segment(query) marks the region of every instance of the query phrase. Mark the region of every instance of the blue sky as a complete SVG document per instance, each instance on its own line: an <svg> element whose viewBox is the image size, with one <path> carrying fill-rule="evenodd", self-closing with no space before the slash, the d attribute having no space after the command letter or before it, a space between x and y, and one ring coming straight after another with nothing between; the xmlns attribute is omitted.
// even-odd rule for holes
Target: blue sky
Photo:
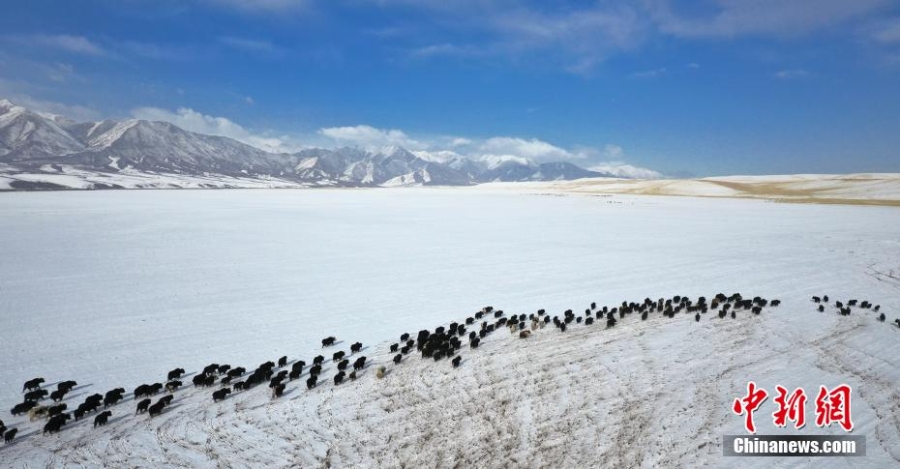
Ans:
<svg viewBox="0 0 900 469"><path fill-rule="evenodd" d="M412 0L97 0L63 1L30 0L5 7L0 23L0 95L23 105L80 119L137 117L172 121L190 130L230 136L261 147L288 150L311 146L378 146L396 144L420 151L529 158L540 161L567 160L583 166L631 165L673 174L693 175L887 171L900 173L900 2L893 0L612 0L608 1Z"/></svg>

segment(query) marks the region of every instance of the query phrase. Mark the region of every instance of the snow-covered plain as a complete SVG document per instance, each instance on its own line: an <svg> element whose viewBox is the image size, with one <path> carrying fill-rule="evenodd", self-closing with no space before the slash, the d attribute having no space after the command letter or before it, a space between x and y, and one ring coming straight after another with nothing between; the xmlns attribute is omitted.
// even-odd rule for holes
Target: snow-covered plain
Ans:
<svg viewBox="0 0 900 469"><path fill-rule="evenodd" d="M890 324L900 316L900 208L780 204L756 200L634 196L585 197L529 195L487 187L454 189L201 191L10 193L0 197L0 405L6 425L21 430L16 442L0 447L0 466L179 467L730 467L894 467L900 462L900 329ZM91 393L164 380L167 370L180 366L194 373L212 361L250 368L283 355L309 363L327 334L341 341L325 355L362 341L370 363L357 381L333 386L334 365L327 360L320 387L307 392L302 380L290 383L285 397L272 401L264 385L213 405L209 390L182 389L161 417L135 416L131 399L115 407L110 425L94 430L89 417L53 435L40 435L42 423L9 416L25 380L42 375L49 384L73 378L80 384L65 400L73 408ZM486 304L514 313L582 311L593 301L603 305L681 295L710 297L719 292L782 299L780 307L720 320L709 312L696 324L692 315L627 317L615 327L574 325L565 335L549 326L523 341L503 330L488 337L477 351L464 347L460 369L412 355L395 367L387 348L400 334L464 319ZM721 435L743 433L742 418L731 413L731 401L745 393L748 379L773 392L776 384L807 389L807 420L812 419L817 386L853 385L853 432L867 437L866 458L723 458ZM819 295L879 303L888 323L858 308L849 316L816 312L809 297ZM809 423L801 432L773 428L771 396L756 415L758 433L843 434L839 428L820 429ZM383 381L372 376L377 365L390 369Z"/></svg>

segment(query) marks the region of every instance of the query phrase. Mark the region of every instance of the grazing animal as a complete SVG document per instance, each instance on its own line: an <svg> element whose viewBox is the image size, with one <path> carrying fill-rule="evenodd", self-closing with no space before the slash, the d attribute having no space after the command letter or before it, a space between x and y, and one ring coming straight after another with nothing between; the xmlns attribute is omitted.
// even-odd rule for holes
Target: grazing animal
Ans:
<svg viewBox="0 0 900 469"><path fill-rule="evenodd" d="M231 366L227 364L223 364L225 365L220 365L217 370L219 374L226 374L231 370Z"/></svg>
<svg viewBox="0 0 900 469"><path fill-rule="evenodd" d="M825 311L823 310L825 310L824 305L819 305L818 310L820 313Z"/></svg>
<svg viewBox="0 0 900 469"><path fill-rule="evenodd" d="M48 391L45 389L40 389L38 390L30 391L26 393L24 397L26 401L38 401L42 399L48 395Z"/></svg>
<svg viewBox="0 0 900 469"><path fill-rule="evenodd" d="M213 392L212 396L214 402L217 402L225 399L227 395L231 393L230 389L224 388L226 389L221 389Z"/></svg>
<svg viewBox="0 0 900 469"><path fill-rule="evenodd" d="M7 443L11 442L15 437L16 433L18 432L18 428L13 428L8 430L7 430L5 434L4 435L4 442Z"/></svg>
<svg viewBox="0 0 900 469"><path fill-rule="evenodd" d="M292 369L288 376L289 381L292 381L299 378L302 372L298 369Z"/></svg>
<svg viewBox="0 0 900 469"><path fill-rule="evenodd" d="M700 314L698 313L696 314L695 315L695 321L698 322L700 321Z"/></svg>
<svg viewBox="0 0 900 469"><path fill-rule="evenodd" d="M884 322L886 318L884 313L881 313L879 316L879 321Z"/></svg>
<svg viewBox="0 0 900 469"><path fill-rule="evenodd" d="M479 347L480 342L480 338L475 338L470 341L470 347L474 349Z"/></svg>
<svg viewBox="0 0 900 469"><path fill-rule="evenodd" d="M11 413L13 416L17 416L23 413L27 412L37 405L35 402L27 401L22 403L18 404L11 409Z"/></svg>
<svg viewBox="0 0 900 469"><path fill-rule="evenodd" d="M307 388L310 389L314 388L316 385L317 380L317 376L313 375L308 378L306 382Z"/></svg>
<svg viewBox="0 0 900 469"><path fill-rule="evenodd" d="M36 390L40 388L41 383L43 383L46 381L42 378L36 378L29 380L24 383L22 392L25 392L27 390Z"/></svg>
<svg viewBox="0 0 900 469"><path fill-rule="evenodd" d="M67 414L61 414L53 417L44 425L43 432L44 434L48 433L52 433L59 432L63 424L65 424L69 417Z"/></svg>
<svg viewBox="0 0 900 469"><path fill-rule="evenodd" d="M158 401L160 402L155 403L149 407L148 411L149 415L151 418L162 413L163 408L165 407L165 403L162 401Z"/></svg>
<svg viewBox="0 0 900 469"><path fill-rule="evenodd" d="M287 356L283 356L278 359L278 367L282 367L286 366L287 362Z"/></svg>
<svg viewBox="0 0 900 469"><path fill-rule="evenodd" d="M880 305L875 305L873 309L873 311L878 312L880 309Z"/></svg>
<svg viewBox="0 0 900 469"><path fill-rule="evenodd" d="M312 366L309 371L310 375L317 375L321 373L322 366L317 364L317 365Z"/></svg>
<svg viewBox="0 0 900 469"><path fill-rule="evenodd" d="M33 421L39 418L46 416L49 408L44 406L38 406L31 407L28 411L29 421Z"/></svg>
<svg viewBox="0 0 900 469"><path fill-rule="evenodd" d="M338 370L345 370L349 365L349 360L341 360L343 361L339 362L337 366Z"/></svg>
<svg viewBox="0 0 900 469"><path fill-rule="evenodd" d="M346 354L344 353L346 352L340 351L333 354L333 362L337 362L343 359L343 358Z"/></svg>
<svg viewBox="0 0 900 469"><path fill-rule="evenodd" d="M236 368L230 369L227 371L227 375L233 378L240 377L246 372L246 369L242 367L238 367Z"/></svg>
<svg viewBox="0 0 900 469"><path fill-rule="evenodd" d="M322 348L334 345L336 338L332 336L331 336L322 340Z"/></svg>
<svg viewBox="0 0 900 469"><path fill-rule="evenodd" d="M203 369L203 374L207 375L214 374L218 373L219 365L217 364L210 364Z"/></svg>
<svg viewBox="0 0 900 469"><path fill-rule="evenodd" d="M112 416L112 413L109 411L104 411L97 415L94 420L94 428L107 424L108 418Z"/></svg>
<svg viewBox="0 0 900 469"><path fill-rule="evenodd" d="M411 334L405 333L400 336L400 341L403 342L409 340Z"/></svg>
<svg viewBox="0 0 900 469"><path fill-rule="evenodd" d="M461 356L456 356L451 362L453 367L456 368L460 365L461 361Z"/></svg>
<svg viewBox="0 0 900 469"><path fill-rule="evenodd" d="M775 307L779 306L781 301L777 299L773 299L770 304L771 304L771 306Z"/></svg>
<svg viewBox="0 0 900 469"><path fill-rule="evenodd" d="M402 360L403 356L402 354L398 354L394 356L393 361L395 364L399 364Z"/></svg>
<svg viewBox="0 0 900 469"><path fill-rule="evenodd" d="M351 354L361 351L362 347L362 343L358 342L357 342L353 344L352 343L350 350L351 350Z"/></svg>
<svg viewBox="0 0 900 469"><path fill-rule="evenodd" d="M177 368L168 372L167 377L167 381L171 381L179 379L185 372L186 371L182 368Z"/></svg>
<svg viewBox="0 0 900 469"><path fill-rule="evenodd" d="M64 404L60 404L47 408L47 415L51 417L62 414L67 408L67 404L63 403Z"/></svg>
<svg viewBox="0 0 900 469"><path fill-rule="evenodd" d="M357 376L356 371L354 371L349 374L349 378L354 381L356 380Z"/></svg>
<svg viewBox="0 0 900 469"><path fill-rule="evenodd" d="M144 412L148 409L151 404L151 399L147 398L139 402L137 405L135 414L139 414Z"/></svg>
<svg viewBox="0 0 900 469"><path fill-rule="evenodd" d="M338 374L334 376L334 384L337 385L341 384L343 380L345 375L344 372L339 372Z"/></svg>
<svg viewBox="0 0 900 469"><path fill-rule="evenodd" d="M178 380L174 380L169 382L165 384L166 391L170 393L174 393L177 389L183 385L183 383L182 382Z"/></svg>
<svg viewBox="0 0 900 469"><path fill-rule="evenodd" d="M66 393L70 392L73 388L77 386L77 382L73 380L67 380L69 381L65 381L58 383L57 388L57 390Z"/></svg>
<svg viewBox="0 0 900 469"><path fill-rule="evenodd" d="M376 368L376 377L380 379L384 377L386 373L386 370L384 366L380 366Z"/></svg>
<svg viewBox="0 0 900 469"><path fill-rule="evenodd" d="M395 343L390 346L390 352L392 353L396 353L399 349L400 347L398 343Z"/></svg>
<svg viewBox="0 0 900 469"><path fill-rule="evenodd" d="M325 357L320 355L313 358L313 365L318 365L323 363L325 358L323 358Z"/></svg>
<svg viewBox="0 0 900 469"><path fill-rule="evenodd" d="M523 338L521 339L527 338L531 335L531 331L527 330L524 330L519 333L519 338Z"/></svg>
<svg viewBox="0 0 900 469"><path fill-rule="evenodd" d="M363 368L364 368L366 360L366 356L362 356L355 361L353 365L354 370L359 370Z"/></svg>
<svg viewBox="0 0 900 469"><path fill-rule="evenodd" d="M274 388L273 389L273 398L277 398L282 396L285 389L285 385L284 384L280 384Z"/></svg>
<svg viewBox="0 0 900 469"><path fill-rule="evenodd" d="M812 296L812 301L816 303L820 303L821 302L821 298L817 296Z"/></svg>

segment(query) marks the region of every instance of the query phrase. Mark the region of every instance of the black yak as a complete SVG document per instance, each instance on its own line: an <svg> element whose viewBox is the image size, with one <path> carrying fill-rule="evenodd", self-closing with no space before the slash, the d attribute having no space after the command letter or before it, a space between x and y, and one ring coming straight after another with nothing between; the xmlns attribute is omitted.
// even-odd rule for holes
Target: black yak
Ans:
<svg viewBox="0 0 900 469"><path fill-rule="evenodd" d="M136 414L142 413L147 411L147 410L151 404L151 399L147 398L148 399L144 399L137 404L136 410Z"/></svg>
<svg viewBox="0 0 900 469"><path fill-rule="evenodd" d="M225 388L212 392L213 402L217 402L225 399L228 394L232 393L230 389Z"/></svg>
<svg viewBox="0 0 900 469"><path fill-rule="evenodd" d="M40 388L41 383L43 383L46 381L42 378L35 378L25 382L23 386L22 392L25 392L27 390L36 390Z"/></svg>
<svg viewBox="0 0 900 469"><path fill-rule="evenodd" d="M108 418L112 416L112 413L109 411L104 411L97 415L94 420L94 427L106 425L108 421Z"/></svg>

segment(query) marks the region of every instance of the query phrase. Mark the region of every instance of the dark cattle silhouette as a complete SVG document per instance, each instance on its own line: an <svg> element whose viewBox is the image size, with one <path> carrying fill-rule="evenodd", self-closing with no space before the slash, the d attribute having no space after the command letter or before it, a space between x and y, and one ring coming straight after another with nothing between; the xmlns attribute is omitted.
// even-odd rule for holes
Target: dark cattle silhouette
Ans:
<svg viewBox="0 0 900 469"><path fill-rule="evenodd" d="M43 389L37 389L39 390L30 391L26 393L24 397L26 401L39 401L45 397L49 394L47 390Z"/></svg>
<svg viewBox="0 0 900 469"><path fill-rule="evenodd" d="M69 381L64 381L57 384L57 390L63 392L63 393L67 393L72 390L76 385L77 387L77 382L73 380L67 380Z"/></svg>
<svg viewBox="0 0 900 469"><path fill-rule="evenodd" d="M285 385L284 384L280 384L274 388L273 389L273 398L281 397L282 396L285 389Z"/></svg>
<svg viewBox="0 0 900 469"><path fill-rule="evenodd" d="M364 368L366 360L366 356L362 356L355 361L353 365L354 370L359 370L363 368Z"/></svg>
<svg viewBox="0 0 900 469"><path fill-rule="evenodd" d="M149 407L148 411L149 415L151 418L162 413L163 408L165 407L165 403L162 401L158 401L160 402L155 403Z"/></svg>
<svg viewBox="0 0 900 469"><path fill-rule="evenodd" d="M222 389L215 391L212 393L213 401L216 402L220 401L225 399L227 395L231 393L230 389L225 388L227 389Z"/></svg>
<svg viewBox="0 0 900 469"><path fill-rule="evenodd" d="M7 430L5 434L4 435L4 442L7 443L11 442L15 437L16 433L18 432L18 428L13 428L8 430Z"/></svg>
<svg viewBox="0 0 900 469"><path fill-rule="evenodd" d="M26 381L23 386L22 392L25 392L27 390L36 390L40 388L41 383L43 383L46 381L44 379L39 377Z"/></svg>
<svg viewBox="0 0 900 469"><path fill-rule="evenodd" d="M346 354L345 352L341 351L340 351L333 354L333 362L337 362L341 360Z"/></svg>
<svg viewBox="0 0 900 469"><path fill-rule="evenodd" d="M316 386L317 378L316 376L312 376L307 379L306 384L308 389L312 389Z"/></svg>
<svg viewBox="0 0 900 469"><path fill-rule="evenodd" d="M356 353L360 351L362 347L362 343L358 342L355 343L350 346L351 353Z"/></svg>
<svg viewBox="0 0 900 469"><path fill-rule="evenodd" d="M14 417L27 412L38 404L32 401L27 401L22 403L18 404L11 409L11 413Z"/></svg>
<svg viewBox="0 0 900 469"><path fill-rule="evenodd" d="M94 428L105 425L108 421L108 418L112 416L112 413L109 411L104 411L97 415L94 420Z"/></svg>
<svg viewBox="0 0 900 469"><path fill-rule="evenodd" d="M401 361L403 357L403 355L402 354L398 354L394 356L393 361L395 364L399 364Z"/></svg>
<svg viewBox="0 0 900 469"><path fill-rule="evenodd" d="M345 374L344 372L339 372L338 374L334 376L334 384L337 385L341 384L344 378Z"/></svg>
<svg viewBox="0 0 900 469"><path fill-rule="evenodd" d="M455 368L459 366L461 362L461 356L456 356L452 361L452 366Z"/></svg>
<svg viewBox="0 0 900 469"><path fill-rule="evenodd" d="M322 348L334 345L336 338L332 336L331 336L322 340Z"/></svg>
<svg viewBox="0 0 900 469"><path fill-rule="evenodd" d="M171 393L175 392L178 388L182 386L184 384L180 381L178 380L174 380L169 382L165 384L166 391L167 391Z"/></svg>
<svg viewBox="0 0 900 469"><path fill-rule="evenodd" d="M147 398L140 401L137 405L135 414L136 413L137 414L145 412L149 407L151 404L151 399Z"/></svg>
<svg viewBox="0 0 900 469"><path fill-rule="evenodd" d="M167 377L167 381L170 381L179 379L185 372L186 371L182 368L177 368L168 372Z"/></svg>

